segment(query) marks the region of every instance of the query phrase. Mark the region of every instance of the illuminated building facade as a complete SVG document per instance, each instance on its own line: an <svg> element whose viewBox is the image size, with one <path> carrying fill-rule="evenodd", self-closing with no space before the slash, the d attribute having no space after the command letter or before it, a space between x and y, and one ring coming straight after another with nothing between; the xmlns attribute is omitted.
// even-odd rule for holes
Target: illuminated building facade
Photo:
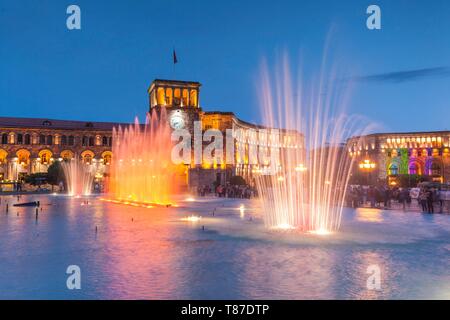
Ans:
<svg viewBox="0 0 450 320"><path fill-rule="evenodd" d="M425 176L430 180L438 182L446 183L450 182L450 131L434 132L394 133L371 134L361 137L355 137L348 140L346 146L347 151L351 157L355 157L354 165L354 173L357 170L370 173L371 177L371 182L382 181L386 180L389 185L397 185L399 175L414 175Z"/></svg>
<svg viewBox="0 0 450 320"><path fill-rule="evenodd" d="M163 107L167 111L169 124L174 129L187 129L190 133L194 133L194 123L200 120L202 132L212 129L218 130L226 137L227 128L237 133L234 137L232 151L226 149L226 143L223 147L223 161L203 161L200 165L192 163L179 166L179 177L182 184L193 188L199 185L209 185L215 182L223 184L233 175L242 175L251 184L255 174L259 174L268 163L253 163L251 157L252 150L260 151L275 146L281 150L281 157L291 150L304 147L303 135L295 131L269 129L240 120L231 112L207 112L202 110L199 101L201 84L195 81L157 80L153 81L148 90L149 110L156 109L159 113ZM119 123L71 121L61 120L0 117L0 180L20 180L26 175L38 172L46 172L50 164L57 160L77 158L94 166L98 179L108 174L110 162L115 160L112 151L112 129ZM210 143L203 140L203 149Z"/></svg>
<svg viewBox="0 0 450 320"><path fill-rule="evenodd" d="M193 187L215 183L224 184L232 175L241 175L248 183L253 184L255 175L261 174L269 165L269 160L255 161L251 158L254 154L269 153L271 148L278 148L280 155L280 163L289 152L300 148L304 151L304 136L296 131L271 128L253 124L240 120L233 112L211 111L203 111L199 103L199 96L201 84L197 82L193 82L166 80L155 80L148 90L150 105L150 110L166 108L170 124L173 129L187 129L190 133L194 133L194 121L200 121L202 133L208 130L215 130L220 131L223 137L227 138L227 130L231 130L233 134L233 151L228 151L225 142L222 151L223 156L222 161L215 159L211 161L202 161L201 166L193 162L180 168L180 176L186 178L186 185ZM211 142L203 141L203 149Z"/></svg>
<svg viewBox="0 0 450 320"><path fill-rule="evenodd" d="M111 144L112 129L115 123L71 121L46 119L16 118L0 117L0 180L20 180L25 176L32 173L47 172L48 167L56 160L71 159L77 157L85 163L95 166L97 179L103 177L108 171L108 166L112 159Z"/></svg>

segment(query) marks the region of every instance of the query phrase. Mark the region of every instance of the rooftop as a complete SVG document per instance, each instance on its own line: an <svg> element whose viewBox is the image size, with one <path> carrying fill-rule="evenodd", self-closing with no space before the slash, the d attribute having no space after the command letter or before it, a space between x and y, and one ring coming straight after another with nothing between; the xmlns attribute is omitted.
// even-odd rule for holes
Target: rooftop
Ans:
<svg viewBox="0 0 450 320"><path fill-rule="evenodd" d="M106 130L111 131L114 126L122 125L130 125L127 123L99 122L85 121L65 120L61 120L41 118L31 118L9 117L0 117L0 128L42 128L63 129L74 130L72 129L87 130Z"/></svg>

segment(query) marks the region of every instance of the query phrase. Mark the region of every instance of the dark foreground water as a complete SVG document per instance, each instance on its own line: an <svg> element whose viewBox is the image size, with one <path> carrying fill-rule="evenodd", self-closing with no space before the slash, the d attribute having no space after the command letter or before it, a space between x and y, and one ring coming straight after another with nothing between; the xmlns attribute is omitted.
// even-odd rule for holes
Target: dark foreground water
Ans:
<svg viewBox="0 0 450 320"><path fill-rule="evenodd" d="M0 207L0 298L39 299L314 299L334 298L353 299L427 298L450 299L450 215L429 215L368 209L346 210L340 232L326 236L268 231L264 229L257 201L206 198L192 202L178 199L179 208L145 208L114 204L93 198L67 198L63 196L23 196L21 201L40 200L43 208L36 222L35 208L15 208L10 205L18 201L15 196L2 196ZM81 271L81 290L68 290L66 283L67 277L66 270L69 265L78 265ZM380 290L374 290L366 282L373 283L374 270L380 270ZM200 221L194 222L181 220L190 215L203 216ZM5 202L10 204L9 213L5 213Z"/></svg>

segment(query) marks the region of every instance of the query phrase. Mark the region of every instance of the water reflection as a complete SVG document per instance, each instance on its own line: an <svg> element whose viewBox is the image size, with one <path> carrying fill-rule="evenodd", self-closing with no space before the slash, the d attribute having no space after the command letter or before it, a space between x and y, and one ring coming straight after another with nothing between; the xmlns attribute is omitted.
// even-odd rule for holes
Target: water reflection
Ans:
<svg viewBox="0 0 450 320"><path fill-rule="evenodd" d="M55 196L25 197L21 201L41 200L43 208L36 225L34 208L14 208L6 215L3 208L7 199L11 205L16 201L11 197L2 197L0 217L0 298L20 298L149 299L334 299L445 298L448 294L450 279L448 255L449 251L450 223L448 216L437 216L433 219L425 219L420 214L366 209L346 212L346 229L328 237L301 236L289 233L267 232L258 214L257 201L203 199L175 208L148 208L125 206L89 198L89 204L81 205L86 200ZM82 271L82 291L68 291L65 285L67 265L78 264ZM381 290L367 290L367 268L371 265L379 266L381 273ZM197 223L188 223L180 219L191 216L202 217ZM354 236L366 241L354 241ZM245 220L241 217L243 207Z"/></svg>

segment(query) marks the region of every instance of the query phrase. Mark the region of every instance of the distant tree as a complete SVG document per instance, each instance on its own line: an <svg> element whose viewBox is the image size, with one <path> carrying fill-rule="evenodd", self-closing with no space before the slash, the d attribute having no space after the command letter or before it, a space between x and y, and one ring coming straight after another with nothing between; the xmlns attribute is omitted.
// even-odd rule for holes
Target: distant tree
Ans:
<svg viewBox="0 0 450 320"><path fill-rule="evenodd" d="M242 176L234 176L230 178L230 184L233 185L245 185L247 184L245 180Z"/></svg>
<svg viewBox="0 0 450 320"><path fill-rule="evenodd" d="M30 184L34 186L40 186L45 183L47 182L47 173L34 173L24 177L25 182Z"/></svg>
<svg viewBox="0 0 450 320"><path fill-rule="evenodd" d="M59 161L55 161L48 167L47 174L47 182L52 185L57 185L62 182L65 183L65 178L63 170L60 162Z"/></svg>

